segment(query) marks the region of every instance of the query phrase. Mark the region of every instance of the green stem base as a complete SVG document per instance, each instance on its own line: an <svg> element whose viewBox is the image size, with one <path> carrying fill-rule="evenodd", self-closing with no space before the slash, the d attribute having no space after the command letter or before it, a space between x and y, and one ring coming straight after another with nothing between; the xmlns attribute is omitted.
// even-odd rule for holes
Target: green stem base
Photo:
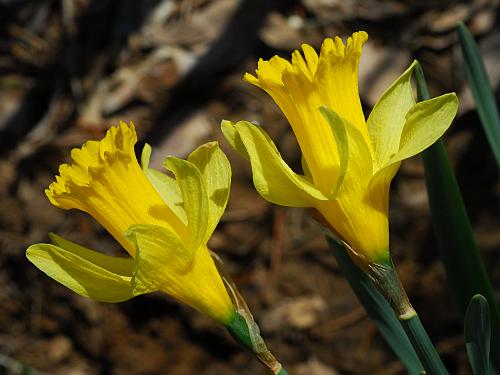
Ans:
<svg viewBox="0 0 500 375"><path fill-rule="evenodd" d="M287 371L283 368L281 364L268 349L261 336L257 325L250 316L247 317L235 311L234 316L226 327L231 335L243 346L253 352L259 361L267 367L273 375L288 375Z"/></svg>
<svg viewBox="0 0 500 375"><path fill-rule="evenodd" d="M416 312L411 305L391 259L388 264L378 265L369 265L370 275L373 281L390 304L393 309L417 354L424 368L429 375L449 375L437 352L420 321Z"/></svg>
<svg viewBox="0 0 500 375"><path fill-rule="evenodd" d="M419 317L416 314L406 319L400 319L400 321L424 367L428 374L437 375L448 375L448 372L441 360L432 343L420 321Z"/></svg>

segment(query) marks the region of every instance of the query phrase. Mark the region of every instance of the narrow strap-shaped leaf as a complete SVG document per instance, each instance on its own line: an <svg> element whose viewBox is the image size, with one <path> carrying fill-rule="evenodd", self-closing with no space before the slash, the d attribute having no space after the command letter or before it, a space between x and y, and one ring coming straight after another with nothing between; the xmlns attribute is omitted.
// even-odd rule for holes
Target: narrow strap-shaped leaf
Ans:
<svg viewBox="0 0 500 375"><path fill-rule="evenodd" d="M389 304L376 288L367 275L356 266L342 245L330 237L326 236L327 242L335 257L339 266L357 297L365 309L368 315L377 327L388 344L407 369L409 375L413 375L422 374L423 368L417 355L400 323Z"/></svg>
<svg viewBox="0 0 500 375"><path fill-rule="evenodd" d="M500 315L494 293L474 238L471 226L455 176L442 141L440 140L423 152L423 157L426 182L432 217L432 221L442 261L456 302L463 315L471 298L478 293L482 294L489 302L492 320L492 360L498 372L500 368ZM415 69L419 100L424 100L430 98L421 67L417 65Z"/></svg>
<svg viewBox="0 0 500 375"><path fill-rule="evenodd" d="M480 119L490 145L498 165L500 168L500 118L496 102L483 62L476 44L472 36L466 26L461 21L457 27L458 34L466 70L466 77L472 92Z"/></svg>
<svg viewBox="0 0 500 375"><path fill-rule="evenodd" d="M475 375L489 375L489 357L490 349L491 327L489 305L486 299L481 295L475 295L471 300L466 311L464 326L464 333L467 352L470 364Z"/></svg>

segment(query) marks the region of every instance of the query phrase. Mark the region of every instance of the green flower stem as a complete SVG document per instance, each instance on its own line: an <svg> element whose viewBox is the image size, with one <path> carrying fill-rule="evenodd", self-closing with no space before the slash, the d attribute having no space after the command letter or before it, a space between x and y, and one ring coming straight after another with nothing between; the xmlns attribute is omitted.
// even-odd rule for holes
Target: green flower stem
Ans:
<svg viewBox="0 0 500 375"><path fill-rule="evenodd" d="M411 342L426 370L428 374L437 375L447 375L448 373L426 332L416 312L414 315L400 318L400 321Z"/></svg>
<svg viewBox="0 0 500 375"><path fill-rule="evenodd" d="M404 289L391 260L384 264L375 264L371 263L366 266L368 273L374 283L389 303L393 309L415 350L424 368L428 374L437 375L449 375L432 343L421 323L416 312L411 305Z"/></svg>
<svg viewBox="0 0 500 375"><path fill-rule="evenodd" d="M229 274L228 274L222 261L215 253L211 253L214 262L225 284L226 288L229 293L232 302L235 308L232 315L229 320L225 325L228 331L238 343L255 354L256 358L269 369L271 374L276 375L289 375L280 363L269 350L260 334L260 330L253 318L252 314L243 297L239 292L237 287Z"/></svg>
<svg viewBox="0 0 500 375"><path fill-rule="evenodd" d="M448 372L427 334L418 317L417 313L411 305L391 259L390 258L388 263L382 264L370 263L365 266L368 274L374 283L391 306L402 325L426 372L433 375L447 375Z"/></svg>
<svg viewBox="0 0 500 375"><path fill-rule="evenodd" d="M268 349L260 335L259 329L252 317L247 315L243 310L241 314L235 311L234 315L229 323L226 327L231 335L243 346L253 352L259 361L265 365L269 369L271 374L276 375L288 375L287 371L282 366Z"/></svg>
<svg viewBox="0 0 500 375"><path fill-rule="evenodd" d="M423 367L419 359L400 322L394 313L392 308L364 270L356 265L349 255L345 247L341 242L326 234L326 240L336 259L338 264L346 279L370 318L393 351L405 366L408 375L421 375L423 371Z"/></svg>
<svg viewBox="0 0 500 375"><path fill-rule="evenodd" d="M413 353L407 350L403 352L395 350L402 360L406 358L405 365L413 372L416 366L421 365L428 375L448 375L447 371L421 323L416 312L411 305L391 259L378 262L372 261L370 262L360 256L344 242L327 235L327 242L332 249L342 269L349 271L348 278L361 302L365 305L370 316L381 330L391 347L400 340L401 345L405 345L405 339L409 339L412 346L420 363L416 363L412 358ZM341 243L354 263L365 275L360 277L368 276L371 283L358 284L351 276L353 266L346 267L349 263L345 261L339 248ZM374 285L385 299L392 309L389 314L377 300L377 294L370 291L370 284ZM394 319L394 313L405 332L400 334L401 327L397 327L390 319ZM407 338L401 338L406 333ZM374 306L378 302L378 308Z"/></svg>

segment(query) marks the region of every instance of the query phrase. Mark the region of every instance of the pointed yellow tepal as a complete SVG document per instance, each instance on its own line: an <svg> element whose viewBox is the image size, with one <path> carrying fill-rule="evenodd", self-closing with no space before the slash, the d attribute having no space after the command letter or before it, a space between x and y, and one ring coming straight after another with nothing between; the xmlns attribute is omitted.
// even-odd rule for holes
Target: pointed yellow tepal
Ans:
<svg viewBox="0 0 500 375"><path fill-rule="evenodd" d="M35 244L26 251L29 260L54 279L81 295L101 301L112 302L124 301L134 296L155 291L162 291L206 314L226 326L234 318L235 310L206 244L224 211L229 194L231 174L228 160L215 142L202 145L185 160L172 157L166 159L165 166L173 172L175 178L148 167L151 149L147 144L142 153L142 169L135 156L134 147L137 140L134 126L121 123L119 127L112 127L101 141L89 141L79 149L72 150L72 163L60 165L59 175L46 191L49 200L58 207L65 209L77 208L88 213L104 226L130 255L126 258L112 257L80 246L55 235L51 235L52 244Z"/></svg>
<svg viewBox="0 0 500 375"><path fill-rule="evenodd" d="M245 80L265 90L282 110L292 127L302 152L304 176L293 172L281 157L273 142L261 127L244 121L234 123L223 121L222 130L229 143L251 162L254 184L261 195L270 202L287 206L316 208L325 220L325 224L341 239L347 243L362 261L370 263L388 262L389 257L388 210L389 186L402 161L422 151L436 141L448 128L457 112L458 102L455 94L448 94L416 104L410 80L415 62L387 89L366 121L363 113L358 92L358 68L363 46L368 36L362 31L353 34L345 45L339 37L324 40L319 56L310 45L302 45L302 52L295 51L290 62L276 55L268 61L259 60L255 76L247 73Z"/></svg>

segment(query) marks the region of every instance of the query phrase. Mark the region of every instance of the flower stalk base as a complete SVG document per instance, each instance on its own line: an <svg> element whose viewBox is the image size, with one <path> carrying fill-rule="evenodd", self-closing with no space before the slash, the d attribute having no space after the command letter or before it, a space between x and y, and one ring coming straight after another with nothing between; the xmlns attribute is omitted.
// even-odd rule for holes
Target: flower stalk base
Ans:
<svg viewBox="0 0 500 375"><path fill-rule="evenodd" d="M273 375L289 375L280 363L269 350L260 334L260 330L257 324L254 320L251 312L246 302L239 292L234 282L231 277L227 272L222 261L215 253L211 253L214 262L223 280L235 308L232 317L225 326L236 341L249 350L253 352L257 359L268 368Z"/></svg>
<svg viewBox="0 0 500 375"><path fill-rule="evenodd" d="M253 317L249 322L248 317L246 317L235 311L234 317L227 327L230 334L242 345L253 352L259 361L265 365L273 375L286 375L288 374L281 364L268 349L260 335L259 329L257 325L253 320Z"/></svg>
<svg viewBox="0 0 500 375"><path fill-rule="evenodd" d="M417 354L424 368L428 374L437 375L449 375L428 335L421 323L418 315L411 305L407 295L394 267L393 260L389 258L389 262L385 264L374 264L368 265L368 273L373 282L392 307Z"/></svg>

